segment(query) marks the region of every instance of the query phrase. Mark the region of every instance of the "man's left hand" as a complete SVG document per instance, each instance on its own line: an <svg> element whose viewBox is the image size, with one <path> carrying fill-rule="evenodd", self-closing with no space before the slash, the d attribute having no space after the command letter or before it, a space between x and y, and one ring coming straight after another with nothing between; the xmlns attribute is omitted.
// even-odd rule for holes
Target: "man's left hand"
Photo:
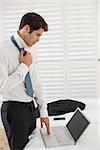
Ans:
<svg viewBox="0 0 100 150"><path fill-rule="evenodd" d="M47 132L50 136L50 126L49 117L45 117L40 119L41 124L41 128L43 128L43 125L44 123L47 129Z"/></svg>

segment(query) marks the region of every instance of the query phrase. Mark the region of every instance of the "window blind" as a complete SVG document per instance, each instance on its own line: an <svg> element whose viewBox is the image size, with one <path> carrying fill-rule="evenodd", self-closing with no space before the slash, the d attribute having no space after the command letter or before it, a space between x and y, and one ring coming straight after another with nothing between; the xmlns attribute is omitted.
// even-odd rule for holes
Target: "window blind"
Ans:
<svg viewBox="0 0 100 150"><path fill-rule="evenodd" d="M63 32L62 23L62 9L61 4L58 4L52 3L50 4L45 4L45 9L41 8L41 5L39 4L35 5L38 7L34 10L37 12L41 14L45 15L46 18L48 18L49 30L49 32L44 35L43 40L40 41L40 43L37 48L37 54L39 70L39 74L41 75L42 85L43 83L44 90L46 97L47 100L50 101L64 98L64 74L63 61L64 57L63 50L63 45L62 30ZM43 7L43 4L42 5Z"/></svg>
<svg viewBox="0 0 100 150"><path fill-rule="evenodd" d="M70 1L70 2L66 4L66 36L67 34L66 40L67 46L68 72L68 80L67 85L68 83L69 96L79 98L90 98L96 97L96 23L97 25L96 18L96 1L94 0L87 0L81 1L83 0L80 0L76 1Z"/></svg>

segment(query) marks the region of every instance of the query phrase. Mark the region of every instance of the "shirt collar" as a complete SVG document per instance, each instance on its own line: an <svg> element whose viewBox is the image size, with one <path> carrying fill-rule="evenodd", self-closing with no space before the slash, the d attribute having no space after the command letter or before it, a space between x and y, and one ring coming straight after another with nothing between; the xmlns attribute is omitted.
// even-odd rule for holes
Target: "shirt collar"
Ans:
<svg viewBox="0 0 100 150"><path fill-rule="evenodd" d="M14 35L14 37L19 47L22 48L24 47L25 51L26 51L30 52L32 48L28 46L20 36L17 31Z"/></svg>

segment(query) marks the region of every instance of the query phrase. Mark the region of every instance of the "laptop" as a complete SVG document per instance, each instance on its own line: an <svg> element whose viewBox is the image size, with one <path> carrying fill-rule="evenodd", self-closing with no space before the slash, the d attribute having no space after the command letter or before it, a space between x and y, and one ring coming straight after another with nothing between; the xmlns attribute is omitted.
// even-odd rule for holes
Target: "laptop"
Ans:
<svg viewBox="0 0 100 150"><path fill-rule="evenodd" d="M45 147L52 147L57 146L68 145L72 145L76 144L80 137L83 133L90 123L90 122L87 117L83 114L81 110L79 108L77 109L76 110L71 118L66 125L67 126L55 126L51 128L52 130L51 135L48 135L46 130L45 128L41 128L40 131L42 136L43 142L44 140Z"/></svg>

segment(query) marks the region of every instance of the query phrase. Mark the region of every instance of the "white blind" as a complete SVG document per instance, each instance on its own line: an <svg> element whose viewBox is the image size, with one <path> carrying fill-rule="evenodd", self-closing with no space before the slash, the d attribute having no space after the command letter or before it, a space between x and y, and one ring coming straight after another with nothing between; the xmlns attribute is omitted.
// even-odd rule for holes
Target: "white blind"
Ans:
<svg viewBox="0 0 100 150"><path fill-rule="evenodd" d="M81 97L85 98L90 97L92 98L96 96L96 23L97 25L96 18L96 1L94 0L80 0L76 1L73 1L66 4L66 31L67 39L66 37L67 48L68 54L67 52L68 64L68 78L69 96L74 97L74 98L77 97L77 98Z"/></svg>
<svg viewBox="0 0 100 150"><path fill-rule="evenodd" d="M23 14L29 11L33 11L39 13L45 18L49 25L49 32L45 33L40 42L38 46L36 46L37 50L36 53L38 61L39 72L43 86L46 101L52 101L56 99L71 98L69 97L76 98L87 98L96 97L96 0L55 0L54 2L50 0L42 0L44 1L39 0L35 1L31 0L24 0L22 1L18 0L14 1L12 0L8 2L7 0L3 0L0 4L1 8L1 23L0 23L2 31L2 40L7 38L17 30L21 18Z"/></svg>
<svg viewBox="0 0 100 150"><path fill-rule="evenodd" d="M62 8L60 4L55 4L55 3L53 4L45 4L45 9L41 8L41 5L38 5L36 11L37 13L37 11L41 14L45 14L46 18L48 18L49 28L49 32L45 34L44 38L38 46L38 51L37 55L39 63L39 72L41 76L42 81L46 98L47 99L50 101L57 99L65 98L64 97L64 73L63 62L64 58L63 49L63 45L62 30L63 32L62 23Z"/></svg>

